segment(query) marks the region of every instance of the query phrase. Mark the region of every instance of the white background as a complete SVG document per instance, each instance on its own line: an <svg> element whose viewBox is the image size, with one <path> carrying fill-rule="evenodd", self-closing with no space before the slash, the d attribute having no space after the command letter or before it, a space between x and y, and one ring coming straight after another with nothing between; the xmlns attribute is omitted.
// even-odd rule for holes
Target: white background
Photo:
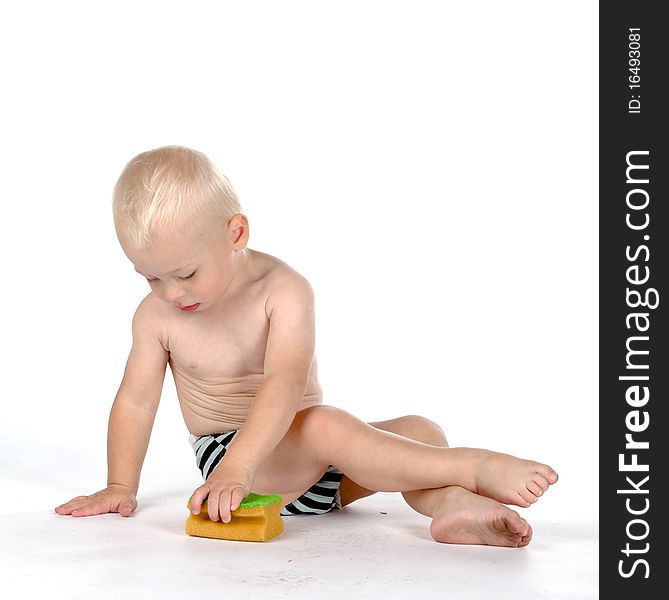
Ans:
<svg viewBox="0 0 669 600"><path fill-rule="evenodd" d="M317 300L317 350L325 400L370 421L413 413L430 417L444 427L452 445L485 447L551 463L563 478L536 509L559 518L597 513L597 50L596 3L476 2L143 2L24 2L0 9L0 51L3 57L0 160L4 193L0 227L2 323L2 438L27 451L40 441L44 469L60 471L65 493L47 507L104 486L106 419L128 355L132 313L148 288L124 256L115 239L110 202L112 188L126 161L143 150L169 144L183 144L203 151L219 164L235 186L251 225L250 247L282 258L312 281ZM195 469L169 373L143 475ZM27 493L25 501L44 509L45 500ZM79 478L83 466L100 474L98 479Z"/></svg>

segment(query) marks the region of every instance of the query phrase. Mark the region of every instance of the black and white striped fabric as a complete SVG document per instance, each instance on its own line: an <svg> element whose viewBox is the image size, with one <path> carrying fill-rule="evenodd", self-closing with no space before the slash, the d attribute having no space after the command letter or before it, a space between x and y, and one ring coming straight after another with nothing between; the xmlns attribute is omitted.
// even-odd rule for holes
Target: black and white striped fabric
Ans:
<svg viewBox="0 0 669 600"><path fill-rule="evenodd" d="M343 473L331 465L321 479L296 500L284 506L281 511L281 516L287 516L307 514L324 514L335 508L341 508L339 496L339 487ZM195 453L197 466L206 480L225 454L227 448L237 431L236 430L222 433L200 436L191 435L189 441Z"/></svg>

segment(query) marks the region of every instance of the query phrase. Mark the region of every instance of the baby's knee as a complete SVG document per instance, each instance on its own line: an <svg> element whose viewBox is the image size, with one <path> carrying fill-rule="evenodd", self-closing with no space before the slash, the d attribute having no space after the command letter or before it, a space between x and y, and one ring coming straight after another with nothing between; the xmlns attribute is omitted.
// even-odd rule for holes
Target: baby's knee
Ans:
<svg viewBox="0 0 669 600"><path fill-rule="evenodd" d="M418 415L407 415L400 418L405 422L405 426L408 430L408 433L403 435L430 445L445 446L449 446L443 429L435 422L425 417Z"/></svg>
<svg viewBox="0 0 669 600"><path fill-rule="evenodd" d="M351 416L344 411L335 407L326 405L318 405L301 410L297 414L294 423L299 428L301 435L315 445L321 445L326 444L329 439L333 437L338 437L342 435L346 427L346 418Z"/></svg>

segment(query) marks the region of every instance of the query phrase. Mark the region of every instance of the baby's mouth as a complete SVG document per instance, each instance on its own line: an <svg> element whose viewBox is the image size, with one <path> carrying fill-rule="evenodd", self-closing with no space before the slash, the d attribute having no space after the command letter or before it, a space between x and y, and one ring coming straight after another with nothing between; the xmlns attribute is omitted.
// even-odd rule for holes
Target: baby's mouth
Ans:
<svg viewBox="0 0 669 600"><path fill-rule="evenodd" d="M198 303L192 305L186 306L177 306L178 309L185 312L190 312L194 311L198 308L200 304Z"/></svg>

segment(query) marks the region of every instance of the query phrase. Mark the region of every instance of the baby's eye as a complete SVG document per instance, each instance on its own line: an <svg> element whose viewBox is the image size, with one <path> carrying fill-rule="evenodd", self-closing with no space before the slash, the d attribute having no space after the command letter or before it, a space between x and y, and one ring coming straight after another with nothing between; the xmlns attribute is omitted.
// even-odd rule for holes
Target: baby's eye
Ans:
<svg viewBox="0 0 669 600"><path fill-rule="evenodd" d="M179 279L186 280L193 278L197 271L194 271L189 275L185 277L182 277Z"/></svg>
<svg viewBox="0 0 669 600"><path fill-rule="evenodd" d="M148 278L147 276L146 280L150 283L152 283L158 281L158 279L154 278Z"/></svg>

